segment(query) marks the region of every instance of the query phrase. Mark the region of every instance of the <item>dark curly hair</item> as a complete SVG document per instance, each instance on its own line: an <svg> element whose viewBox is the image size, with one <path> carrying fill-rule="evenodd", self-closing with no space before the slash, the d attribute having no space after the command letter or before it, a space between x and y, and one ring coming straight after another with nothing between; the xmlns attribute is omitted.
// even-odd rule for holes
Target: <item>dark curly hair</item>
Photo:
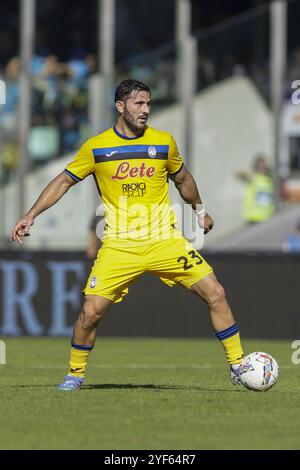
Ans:
<svg viewBox="0 0 300 470"><path fill-rule="evenodd" d="M115 91L115 102L120 101L126 101L129 97L133 90L134 91L145 91L151 93L151 91L149 87L145 84L139 81L131 79L126 79L121 82L117 87Z"/></svg>

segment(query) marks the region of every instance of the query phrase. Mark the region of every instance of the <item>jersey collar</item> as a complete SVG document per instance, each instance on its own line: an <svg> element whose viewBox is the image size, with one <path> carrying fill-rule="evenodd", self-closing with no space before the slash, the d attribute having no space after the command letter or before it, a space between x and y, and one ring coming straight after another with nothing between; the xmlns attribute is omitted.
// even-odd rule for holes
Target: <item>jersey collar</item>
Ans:
<svg viewBox="0 0 300 470"><path fill-rule="evenodd" d="M141 135L134 137L129 137L122 134L118 131L116 127L113 127L113 130L117 136L123 139L130 140L135 140L140 138L144 135L144 131Z"/></svg>

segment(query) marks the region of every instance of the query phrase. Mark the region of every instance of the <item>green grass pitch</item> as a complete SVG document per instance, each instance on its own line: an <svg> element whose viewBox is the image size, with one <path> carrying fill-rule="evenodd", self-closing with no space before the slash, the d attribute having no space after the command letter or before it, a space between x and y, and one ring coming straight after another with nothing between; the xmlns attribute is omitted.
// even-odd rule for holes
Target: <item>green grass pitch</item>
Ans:
<svg viewBox="0 0 300 470"><path fill-rule="evenodd" d="M58 392L55 387L65 375L69 352L69 343L68 339L30 338L11 338L6 341L7 353L7 365L0 365L0 449L217 449L300 449L300 365L293 365L291 361L291 343L287 341L243 341L246 352L260 350L272 353L280 365L280 379L273 389L266 392L254 392L231 385L221 345L216 340L150 339L108 339L98 338L95 350L91 355L84 388L77 392Z"/></svg>

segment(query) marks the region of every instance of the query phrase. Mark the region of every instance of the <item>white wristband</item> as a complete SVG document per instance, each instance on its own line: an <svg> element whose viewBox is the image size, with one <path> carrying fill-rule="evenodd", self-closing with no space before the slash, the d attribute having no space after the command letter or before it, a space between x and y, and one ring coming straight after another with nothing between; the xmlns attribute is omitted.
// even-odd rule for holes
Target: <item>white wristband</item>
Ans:
<svg viewBox="0 0 300 470"><path fill-rule="evenodd" d="M205 210L205 209L204 205L198 205L199 208L197 208L196 207L195 212L197 216L197 218L202 218L208 213Z"/></svg>

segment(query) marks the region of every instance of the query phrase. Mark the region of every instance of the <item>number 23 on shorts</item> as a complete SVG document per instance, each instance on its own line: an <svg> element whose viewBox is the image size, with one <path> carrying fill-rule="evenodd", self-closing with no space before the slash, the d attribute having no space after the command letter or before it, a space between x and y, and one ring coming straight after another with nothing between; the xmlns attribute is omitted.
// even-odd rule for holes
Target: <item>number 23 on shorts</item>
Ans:
<svg viewBox="0 0 300 470"><path fill-rule="evenodd" d="M192 250L188 252L189 258L185 256L180 256L177 260L178 263L183 263L183 267L184 271L186 271L194 266L194 264L199 265L203 263L203 261L201 257L197 254L195 250Z"/></svg>

